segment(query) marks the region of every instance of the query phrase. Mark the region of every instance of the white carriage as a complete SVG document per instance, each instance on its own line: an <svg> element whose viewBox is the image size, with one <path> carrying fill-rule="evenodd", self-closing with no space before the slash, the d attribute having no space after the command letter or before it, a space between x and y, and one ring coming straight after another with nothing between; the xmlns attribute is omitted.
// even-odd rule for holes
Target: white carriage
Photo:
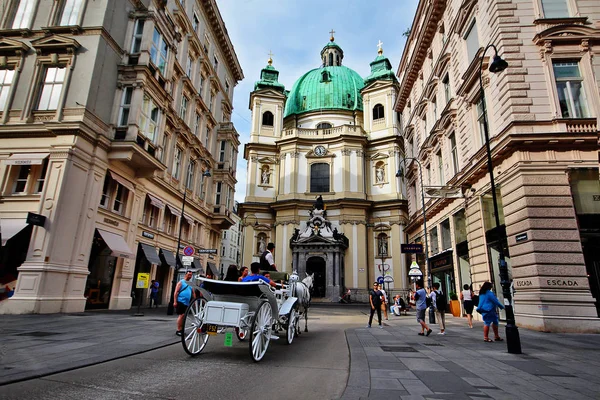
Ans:
<svg viewBox="0 0 600 400"><path fill-rule="evenodd" d="M200 289L201 297L193 301L188 308L185 315L182 336L182 344L186 352L192 356L198 355L205 347L210 336L234 330L239 341L243 341L249 334L249 348L252 359L257 362L263 358L271 339L277 339L276 332L284 331L286 336L286 343L291 344L296 334L298 322L298 310L297 299L289 295L288 286L283 286L279 289L275 290L262 281L252 282L232 282L198 278L204 283Z"/></svg>

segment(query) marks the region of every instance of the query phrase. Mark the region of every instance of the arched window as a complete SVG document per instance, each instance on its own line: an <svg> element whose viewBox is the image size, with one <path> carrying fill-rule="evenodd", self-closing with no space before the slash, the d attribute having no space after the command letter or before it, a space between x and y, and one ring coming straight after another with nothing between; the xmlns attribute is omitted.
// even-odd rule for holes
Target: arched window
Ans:
<svg viewBox="0 0 600 400"><path fill-rule="evenodd" d="M323 71L322 74L322 82L327 82L331 79L329 79L329 75L328 71Z"/></svg>
<svg viewBox="0 0 600 400"><path fill-rule="evenodd" d="M373 119L375 120L384 118L384 106L378 103L373 108Z"/></svg>
<svg viewBox="0 0 600 400"><path fill-rule="evenodd" d="M329 61L328 65L331 66L333 66L333 53L329 53Z"/></svg>
<svg viewBox="0 0 600 400"><path fill-rule="evenodd" d="M273 124L274 118L273 113L269 112L271 111L267 111L263 113L262 120L262 125L269 126L273 126Z"/></svg>
<svg viewBox="0 0 600 400"><path fill-rule="evenodd" d="M332 128L332 124L328 123L319 123L316 128L319 129L328 129Z"/></svg>
<svg viewBox="0 0 600 400"><path fill-rule="evenodd" d="M326 163L316 163L311 165L310 188L311 193L330 192L330 165Z"/></svg>
<svg viewBox="0 0 600 400"><path fill-rule="evenodd" d="M378 255L379 257L384 256L388 256L388 236L384 233L379 233L377 242L378 248Z"/></svg>
<svg viewBox="0 0 600 400"><path fill-rule="evenodd" d="M336 55L336 65L339 66L340 64L340 59L339 55Z"/></svg>

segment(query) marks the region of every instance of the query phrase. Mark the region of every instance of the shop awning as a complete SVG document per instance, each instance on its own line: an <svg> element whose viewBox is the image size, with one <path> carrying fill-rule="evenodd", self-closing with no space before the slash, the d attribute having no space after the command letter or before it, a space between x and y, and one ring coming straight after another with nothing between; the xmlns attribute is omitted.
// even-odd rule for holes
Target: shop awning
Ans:
<svg viewBox="0 0 600 400"><path fill-rule="evenodd" d="M160 249L160 253L162 256L163 261L171 267L174 268L176 267L176 263L174 254L170 250Z"/></svg>
<svg viewBox="0 0 600 400"><path fill-rule="evenodd" d="M208 268L212 273L215 278L218 278L219 276L219 271L214 263L208 262L207 264Z"/></svg>
<svg viewBox="0 0 600 400"><path fill-rule="evenodd" d="M164 209L165 207L165 203L161 200L156 197L149 194L148 195L149 200L150 198L150 203L155 207L159 208L160 209Z"/></svg>
<svg viewBox="0 0 600 400"><path fill-rule="evenodd" d="M184 217L187 221L190 226L193 225L194 221L194 219L190 216L184 213Z"/></svg>
<svg viewBox="0 0 600 400"><path fill-rule="evenodd" d="M156 249L152 246L144 243L140 243L141 250L142 250L145 257L151 264L161 265L162 263L159 257L158 256Z"/></svg>
<svg viewBox="0 0 600 400"><path fill-rule="evenodd" d="M167 204L167 206L171 213L172 214L178 217L181 217L181 211L174 207L169 204Z"/></svg>
<svg viewBox="0 0 600 400"><path fill-rule="evenodd" d="M6 242L18 233L27 226L26 219L0 219L0 235L2 239L2 246L6 245Z"/></svg>
<svg viewBox="0 0 600 400"><path fill-rule="evenodd" d="M131 182L117 174L115 172L109 171L111 177L120 184L126 188L130 191L133 192L135 191L134 186Z"/></svg>
<svg viewBox="0 0 600 400"><path fill-rule="evenodd" d="M193 265L193 268L197 270L197 272L201 275L205 275L205 273L200 261L198 258L194 258L192 265Z"/></svg>
<svg viewBox="0 0 600 400"><path fill-rule="evenodd" d="M49 153L19 153L17 154L13 154L7 159L5 161L7 165L41 165L45 159L49 156Z"/></svg>
<svg viewBox="0 0 600 400"><path fill-rule="evenodd" d="M111 255L116 257L127 258L134 258L135 256L133 252L129 247L122 236L118 234L113 233L99 229L97 229L98 232L107 245L112 251Z"/></svg>

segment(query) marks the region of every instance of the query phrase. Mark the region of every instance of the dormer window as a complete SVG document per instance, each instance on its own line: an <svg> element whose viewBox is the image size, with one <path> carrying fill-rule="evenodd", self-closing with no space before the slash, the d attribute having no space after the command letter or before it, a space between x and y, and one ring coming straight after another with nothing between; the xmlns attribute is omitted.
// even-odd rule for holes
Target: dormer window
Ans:
<svg viewBox="0 0 600 400"><path fill-rule="evenodd" d="M322 74L322 82L329 82L330 80L330 76L328 71L323 71Z"/></svg>

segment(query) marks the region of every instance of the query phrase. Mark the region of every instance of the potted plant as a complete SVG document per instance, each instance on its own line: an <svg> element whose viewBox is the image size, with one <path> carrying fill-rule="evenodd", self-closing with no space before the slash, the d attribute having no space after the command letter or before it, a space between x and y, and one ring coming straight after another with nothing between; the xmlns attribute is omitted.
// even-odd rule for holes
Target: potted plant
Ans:
<svg viewBox="0 0 600 400"><path fill-rule="evenodd" d="M454 317L459 317L461 311L460 302L456 293L455 292L451 292L449 293L450 303L450 311Z"/></svg>

